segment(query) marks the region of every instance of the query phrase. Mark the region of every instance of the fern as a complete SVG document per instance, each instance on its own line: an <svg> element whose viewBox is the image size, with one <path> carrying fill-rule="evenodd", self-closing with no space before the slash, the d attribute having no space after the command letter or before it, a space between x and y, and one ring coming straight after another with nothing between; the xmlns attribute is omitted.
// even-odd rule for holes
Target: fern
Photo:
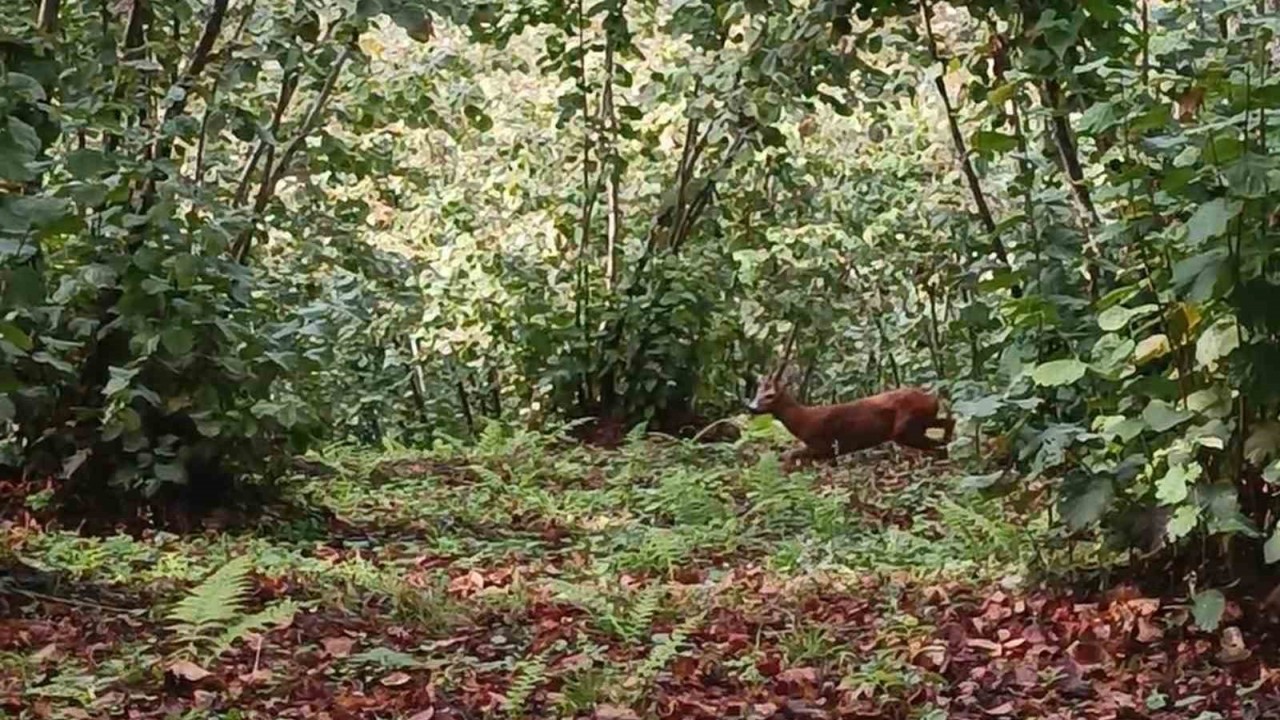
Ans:
<svg viewBox="0 0 1280 720"><path fill-rule="evenodd" d="M214 572L175 605L166 618L175 624L175 630L183 636L202 637L208 629L227 625L243 612L244 595L250 590L249 574L251 567L249 560L243 556L231 560Z"/></svg>
<svg viewBox="0 0 1280 720"><path fill-rule="evenodd" d="M664 595L664 587L654 584L647 586L639 592L633 604L626 630L630 640L637 640L647 635L653 621L661 606Z"/></svg>
<svg viewBox="0 0 1280 720"><path fill-rule="evenodd" d="M293 602L288 600L268 607L256 613L246 615L246 601L250 586L249 574L253 567L247 557L234 558L212 573L169 611L166 617L177 640L184 647L177 653L209 659L215 659L245 636L271 626L281 624L291 619L297 608Z"/></svg>
<svg viewBox="0 0 1280 720"><path fill-rule="evenodd" d="M256 633L268 628L285 624L292 619L297 610L297 606L292 600L286 600L264 608L259 612L242 618L222 631L212 648L212 655L216 657L220 655L245 636Z"/></svg>
<svg viewBox="0 0 1280 720"><path fill-rule="evenodd" d="M520 717L529 698L537 688L547 677L547 666L545 657L539 655L532 658L522 659L515 664L511 684L506 695L506 708L512 717Z"/></svg>

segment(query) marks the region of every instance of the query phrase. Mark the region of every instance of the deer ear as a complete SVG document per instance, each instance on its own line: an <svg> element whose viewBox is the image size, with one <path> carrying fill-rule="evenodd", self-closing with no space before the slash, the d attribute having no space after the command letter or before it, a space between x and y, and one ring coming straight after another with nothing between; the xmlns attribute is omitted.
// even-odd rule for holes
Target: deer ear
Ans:
<svg viewBox="0 0 1280 720"><path fill-rule="evenodd" d="M799 372L793 367L787 367L781 374L780 379L783 384L787 386L793 386L799 378Z"/></svg>

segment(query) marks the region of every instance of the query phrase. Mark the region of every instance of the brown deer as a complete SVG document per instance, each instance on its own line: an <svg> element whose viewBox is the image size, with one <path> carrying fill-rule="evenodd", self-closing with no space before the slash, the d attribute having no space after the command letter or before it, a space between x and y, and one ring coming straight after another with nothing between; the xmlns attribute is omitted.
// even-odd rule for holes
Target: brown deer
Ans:
<svg viewBox="0 0 1280 720"><path fill-rule="evenodd" d="M787 359L773 372L761 377L756 396L746 407L754 414L772 414L805 446L788 454L790 461L823 460L892 441L901 446L917 449L938 457L947 457L946 446L951 442L955 421L952 417L939 418L939 401L933 393L917 388L899 388L848 403L817 406L804 406L789 393L784 375ZM926 434L930 428L942 428L944 437L937 441Z"/></svg>

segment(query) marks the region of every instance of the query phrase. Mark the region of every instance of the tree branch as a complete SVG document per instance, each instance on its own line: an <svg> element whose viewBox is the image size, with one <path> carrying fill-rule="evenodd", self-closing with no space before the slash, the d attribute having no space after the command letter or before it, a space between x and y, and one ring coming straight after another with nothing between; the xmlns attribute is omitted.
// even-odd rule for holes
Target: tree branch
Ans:
<svg viewBox="0 0 1280 720"><path fill-rule="evenodd" d="M1098 224L1099 218L1084 178L1076 146L1065 113L1061 106L1061 87L1055 78L1046 78L1043 84L1045 92L1045 99L1051 111L1051 126L1055 144L1064 168L1067 173L1071 190L1092 224Z"/></svg>
<svg viewBox="0 0 1280 720"><path fill-rule="evenodd" d="M255 217L263 211L274 194L277 185L289 168L294 157L317 124L336 86L337 80L353 51L353 45L348 42L334 62L329 74L309 110L297 133L284 150L278 163L273 167L264 167L264 177L253 207L253 213ZM252 244L253 228L251 226L243 232L233 248L233 257L238 263L243 263Z"/></svg>
<svg viewBox="0 0 1280 720"><path fill-rule="evenodd" d="M201 74L208 65L214 45L220 35L229 0L213 0L209 16L206 21L202 32L183 72L174 87L181 90L165 111L159 127L160 136L157 140L152 155L153 164L170 158L173 146L173 139L165 134L168 123L185 112L187 101ZM143 190L143 209L153 202L158 181L164 176L154 165ZM203 133L200 140L203 145Z"/></svg>
<svg viewBox="0 0 1280 720"><path fill-rule="evenodd" d="M60 0L42 0L38 10L37 23L37 29L40 33L50 35L55 34L58 30L60 6Z"/></svg>
<svg viewBox="0 0 1280 720"><path fill-rule="evenodd" d="M969 157L965 141L945 84L946 63L939 53L935 35L932 26L932 8L925 0L920 0L919 6L925 27L931 57L939 65L940 73L935 79L934 83L944 106L957 160L968 185L980 219L985 229L991 237L993 251L1002 264L1011 266L1007 251L997 232L997 226L975 170Z"/></svg>
<svg viewBox="0 0 1280 720"><path fill-rule="evenodd" d="M300 74L296 68L285 73L269 127L272 144L278 133L283 117L289 106L298 85ZM234 205L241 206L247 200L250 181L258 163L269 148L274 149L265 138L259 138L242 172L233 201ZM266 172L270 172L274 152L268 158Z"/></svg>
<svg viewBox="0 0 1280 720"><path fill-rule="evenodd" d="M606 23L605 64L605 76L601 111L605 130L609 139L610 146L606 159L605 191L607 204L605 282L606 289L611 291L616 283L617 271L618 236L621 224L621 213L619 199L619 173L617 167L618 124L614 107L613 88L615 69L613 38Z"/></svg>

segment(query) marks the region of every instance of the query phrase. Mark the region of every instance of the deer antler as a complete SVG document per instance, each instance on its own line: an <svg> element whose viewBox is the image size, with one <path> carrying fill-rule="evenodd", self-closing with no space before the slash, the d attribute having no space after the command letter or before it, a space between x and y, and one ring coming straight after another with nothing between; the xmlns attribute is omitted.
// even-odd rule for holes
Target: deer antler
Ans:
<svg viewBox="0 0 1280 720"><path fill-rule="evenodd" d="M794 323L785 346L782 361L772 375L774 379L781 378L790 363L795 342L798 332L798 323Z"/></svg>

